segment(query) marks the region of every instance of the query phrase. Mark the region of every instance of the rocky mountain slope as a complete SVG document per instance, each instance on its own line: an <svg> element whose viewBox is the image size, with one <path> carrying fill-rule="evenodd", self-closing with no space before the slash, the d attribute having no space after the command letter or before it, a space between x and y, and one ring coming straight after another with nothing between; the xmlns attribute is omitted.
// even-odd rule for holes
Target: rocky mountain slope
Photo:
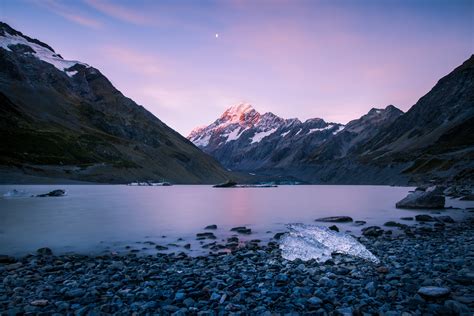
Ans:
<svg viewBox="0 0 474 316"><path fill-rule="evenodd" d="M297 120L272 120L273 125L260 124L260 117L274 115L270 113L261 115L250 107L242 105L230 108L215 122L207 127L194 130L188 138L205 151L212 155L228 168L264 175L274 179L289 177L312 183L363 184L415 184L433 180L441 182L474 182L474 55L442 79L405 114L391 104L384 109L372 109L365 115L344 125L333 123L327 123L320 119L309 120L303 123ZM227 117L229 112L238 118L229 125ZM254 141L255 135L264 135L259 141Z"/></svg>
<svg viewBox="0 0 474 316"><path fill-rule="evenodd" d="M228 176L226 171L212 158L204 153L145 109L118 91L100 71L84 63L65 60L48 45L14 30L5 23L0 23L0 167L2 178L15 182L23 176L42 177L104 182L127 182L135 180L165 180L180 183L213 183L225 180Z"/></svg>
<svg viewBox="0 0 474 316"><path fill-rule="evenodd" d="M194 129L187 138L206 152L212 155L226 167L233 170L246 171L258 170L264 168L283 168L306 157L309 153L309 149L317 146L342 130L343 125L335 123L328 123L318 118L302 122L297 119L283 119L271 113L260 114L250 104L239 104L229 108L211 125Z"/></svg>
<svg viewBox="0 0 474 316"><path fill-rule="evenodd" d="M420 181L431 179L449 179L455 181L474 181L474 54L468 60L444 77L406 113L376 135L359 150L357 154L364 160L370 160L379 164L388 163L405 163L409 165L402 173Z"/></svg>

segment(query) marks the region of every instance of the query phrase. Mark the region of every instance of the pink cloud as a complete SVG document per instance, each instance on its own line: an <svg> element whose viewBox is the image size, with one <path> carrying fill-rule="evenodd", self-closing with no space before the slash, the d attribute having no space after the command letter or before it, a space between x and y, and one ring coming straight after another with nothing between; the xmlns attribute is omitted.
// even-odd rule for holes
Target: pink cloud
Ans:
<svg viewBox="0 0 474 316"><path fill-rule="evenodd" d="M74 11L60 3L54 0L45 0L43 1L32 1L36 4L47 9L48 10L69 20L76 23L88 27L95 28L99 28L103 25L100 21L96 20L74 10Z"/></svg>
<svg viewBox="0 0 474 316"><path fill-rule="evenodd" d="M84 0L88 5L101 12L105 14L113 17L120 20L134 24L146 26L154 25L154 21L149 17L139 12L127 7L122 6L116 3L111 2L102 0Z"/></svg>

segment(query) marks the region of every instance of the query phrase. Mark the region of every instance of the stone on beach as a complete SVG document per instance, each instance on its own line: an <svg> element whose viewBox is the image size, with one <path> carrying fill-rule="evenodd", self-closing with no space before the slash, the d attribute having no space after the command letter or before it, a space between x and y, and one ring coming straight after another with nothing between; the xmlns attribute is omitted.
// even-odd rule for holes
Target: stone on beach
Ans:
<svg viewBox="0 0 474 316"><path fill-rule="evenodd" d="M467 195L460 198L461 201L474 201L474 194L469 194L471 195Z"/></svg>
<svg viewBox="0 0 474 316"><path fill-rule="evenodd" d="M15 263L16 261L17 260L13 257L11 257L7 255L0 255L0 264L4 264Z"/></svg>
<svg viewBox="0 0 474 316"><path fill-rule="evenodd" d="M212 253L207 256L195 256L179 253L149 255L127 254L123 256L111 255L89 256L73 254L54 256L28 256L18 259L18 265L0 264L0 278L2 285L0 305L5 314L71 315L76 314L170 314L181 315L240 314L245 315L264 314L305 314L338 315L344 314L367 315L381 314L386 315L471 315L474 304L472 261L474 257L472 236L474 221L466 222L461 221L430 231L422 231L422 226L409 228L419 237L381 235L378 239L361 237L357 240L381 260L381 264L371 264L360 258L328 251L328 261L319 264L313 260L304 262L300 259L285 260L275 240L259 243L257 239L239 244L236 236L228 236L239 246L225 252L219 248L228 246L212 241L207 249ZM301 241L305 252L319 246L311 228L301 227L294 237ZM351 252L357 244L336 243ZM332 236L341 234L322 227L323 231ZM433 286L447 290L421 290ZM325 245L329 241L320 239Z"/></svg>
<svg viewBox="0 0 474 316"><path fill-rule="evenodd" d="M430 299L445 297L450 294L450 289L445 287L430 286L426 286L420 288L417 293L421 295L422 297Z"/></svg>
<svg viewBox="0 0 474 316"><path fill-rule="evenodd" d="M49 256L53 255L53 253L51 249L46 247L42 247L44 248L39 248L37 251L38 254L40 255Z"/></svg>
<svg viewBox="0 0 474 316"><path fill-rule="evenodd" d="M30 305L35 306L45 306L49 304L49 301L44 299L37 299L39 300L34 300L30 302Z"/></svg>

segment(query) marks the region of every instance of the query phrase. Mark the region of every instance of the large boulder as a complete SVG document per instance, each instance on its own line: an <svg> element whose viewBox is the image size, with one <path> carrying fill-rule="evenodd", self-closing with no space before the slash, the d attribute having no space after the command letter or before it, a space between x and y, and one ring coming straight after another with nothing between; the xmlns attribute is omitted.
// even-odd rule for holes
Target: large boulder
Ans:
<svg viewBox="0 0 474 316"><path fill-rule="evenodd" d="M443 194L443 189L439 187L431 187L424 191L415 191L409 194L403 199L396 203L396 208L417 209L441 209L445 207L445 197L441 194Z"/></svg>

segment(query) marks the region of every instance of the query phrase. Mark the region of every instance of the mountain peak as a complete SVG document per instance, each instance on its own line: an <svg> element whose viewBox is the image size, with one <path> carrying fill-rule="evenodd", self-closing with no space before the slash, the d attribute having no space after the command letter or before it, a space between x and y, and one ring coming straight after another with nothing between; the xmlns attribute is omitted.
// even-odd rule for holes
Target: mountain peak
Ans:
<svg viewBox="0 0 474 316"><path fill-rule="evenodd" d="M250 112L255 111L251 104L245 103L238 103L240 104L233 105L226 110L225 111L222 115L222 117L239 117Z"/></svg>
<svg viewBox="0 0 474 316"><path fill-rule="evenodd" d="M260 115L250 104L246 103L239 103L241 104L234 105L230 107L221 115L220 119L221 123L229 124L238 123L242 125L252 124L256 123L259 119Z"/></svg>
<svg viewBox="0 0 474 316"><path fill-rule="evenodd" d="M393 105L389 105L384 108L373 108L366 114L369 115L375 115L384 114L393 112L402 114L404 112L402 111Z"/></svg>

